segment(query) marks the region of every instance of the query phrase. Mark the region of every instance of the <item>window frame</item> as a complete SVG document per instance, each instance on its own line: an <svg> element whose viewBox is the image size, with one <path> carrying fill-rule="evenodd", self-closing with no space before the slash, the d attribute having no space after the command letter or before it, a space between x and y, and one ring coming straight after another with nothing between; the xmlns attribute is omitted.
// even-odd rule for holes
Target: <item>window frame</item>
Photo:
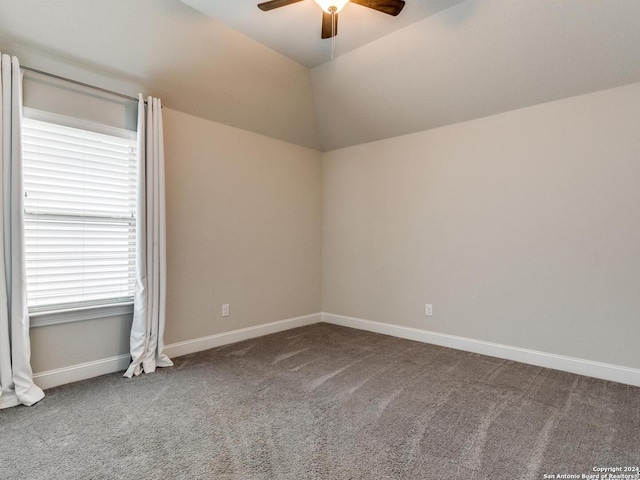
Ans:
<svg viewBox="0 0 640 480"><path fill-rule="evenodd" d="M133 296L127 297L114 298L113 301L108 300L104 303L93 304L89 301L73 305L67 304L58 306L43 306L29 307L30 327L32 328L124 315L131 315L133 311ZM87 120L65 116L23 106L23 118L54 124L111 136L133 140L137 139L137 132L129 130L93 122Z"/></svg>

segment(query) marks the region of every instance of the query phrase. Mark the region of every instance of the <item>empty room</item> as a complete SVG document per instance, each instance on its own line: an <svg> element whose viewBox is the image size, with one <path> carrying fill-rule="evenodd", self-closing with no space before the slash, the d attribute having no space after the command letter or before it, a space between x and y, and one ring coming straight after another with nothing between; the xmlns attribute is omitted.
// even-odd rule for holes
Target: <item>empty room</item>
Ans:
<svg viewBox="0 0 640 480"><path fill-rule="evenodd" d="M640 0L0 0L0 138L2 202L0 284L0 479L221 479L632 480L640 477Z"/></svg>

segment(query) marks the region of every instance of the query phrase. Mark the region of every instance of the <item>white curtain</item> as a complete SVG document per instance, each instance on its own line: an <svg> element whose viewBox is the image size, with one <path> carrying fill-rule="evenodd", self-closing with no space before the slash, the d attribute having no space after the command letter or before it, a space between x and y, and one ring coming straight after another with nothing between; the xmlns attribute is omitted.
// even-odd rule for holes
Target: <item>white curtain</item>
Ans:
<svg viewBox="0 0 640 480"><path fill-rule="evenodd" d="M130 350L132 361L124 376L129 377L143 373L151 373L158 367L168 367L174 364L164 353L164 339L166 292L166 246L164 154L161 101L157 98L148 97L146 104L140 94L138 112L138 176L136 241L137 245L136 286L133 321L130 338Z"/></svg>
<svg viewBox="0 0 640 480"><path fill-rule="evenodd" d="M2 218L0 225L0 239L2 247L0 260L0 409L21 404L30 406L42 399L44 395L43 391L33 383L33 376L30 360L29 320L26 291L26 270L24 254L24 229L22 138L21 134L22 110L21 72L17 58L0 54L0 152L1 156L0 187L2 191L0 195Z"/></svg>

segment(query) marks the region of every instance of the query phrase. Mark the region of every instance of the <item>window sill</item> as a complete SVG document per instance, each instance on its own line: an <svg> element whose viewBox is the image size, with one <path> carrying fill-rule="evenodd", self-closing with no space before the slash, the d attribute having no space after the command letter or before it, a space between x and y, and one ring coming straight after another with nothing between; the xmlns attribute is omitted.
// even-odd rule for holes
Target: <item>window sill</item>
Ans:
<svg viewBox="0 0 640 480"><path fill-rule="evenodd" d="M30 313L30 327L35 328L54 325L63 324L96 319L124 315L128 315L133 313L133 303L119 303L121 304L104 305L58 311Z"/></svg>

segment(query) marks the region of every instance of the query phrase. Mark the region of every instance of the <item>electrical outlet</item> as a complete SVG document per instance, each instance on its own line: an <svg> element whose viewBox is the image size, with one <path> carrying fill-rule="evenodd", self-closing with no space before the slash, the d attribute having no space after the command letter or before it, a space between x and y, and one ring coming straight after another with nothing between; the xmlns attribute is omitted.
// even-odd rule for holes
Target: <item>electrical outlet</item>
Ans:
<svg viewBox="0 0 640 480"><path fill-rule="evenodd" d="M229 304L223 304L222 307L222 316L224 317L228 317L230 314L230 308Z"/></svg>
<svg viewBox="0 0 640 480"><path fill-rule="evenodd" d="M425 304L425 315L428 316L433 316L433 308L432 304Z"/></svg>

